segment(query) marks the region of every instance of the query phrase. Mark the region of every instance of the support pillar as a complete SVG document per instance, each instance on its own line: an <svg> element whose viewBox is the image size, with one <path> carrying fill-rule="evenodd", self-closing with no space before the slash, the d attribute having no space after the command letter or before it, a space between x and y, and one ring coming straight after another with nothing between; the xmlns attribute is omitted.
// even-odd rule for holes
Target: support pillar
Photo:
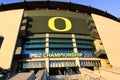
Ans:
<svg viewBox="0 0 120 80"><path fill-rule="evenodd" d="M49 76L49 58L46 58L46 67L47 71L46 69L47 73L47 76Z"/></svg>
<svg viewBox="0 0 120 80"><path fill-rule="evenodd" d="M80 69L80 62L78 57L76 57L75 61L76 59L76 67L77 65Z"/></svg>

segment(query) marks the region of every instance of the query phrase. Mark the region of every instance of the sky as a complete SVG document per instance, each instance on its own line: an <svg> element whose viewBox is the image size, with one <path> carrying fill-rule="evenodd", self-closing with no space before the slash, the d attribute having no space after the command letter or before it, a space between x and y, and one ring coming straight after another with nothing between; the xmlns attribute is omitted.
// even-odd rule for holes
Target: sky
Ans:
<svg viewBox="0 0 120 80"><path fill-rule="evenodd" d="M81 4L86 5L90 5L90 6L101 10L106 11L111 14L117 17L118 18L120 18L120 0L50 0L53 1L62 1L67 2L71 1L73 3ZM23 0L0 0L0 3L6 4L10 3L21 2L25 0ZM27 0L25 1L29 1L31 0ZM40 1L42 0L38 0L36 1ZM47 0L43 0L41 1L45 1Z"/></svg>

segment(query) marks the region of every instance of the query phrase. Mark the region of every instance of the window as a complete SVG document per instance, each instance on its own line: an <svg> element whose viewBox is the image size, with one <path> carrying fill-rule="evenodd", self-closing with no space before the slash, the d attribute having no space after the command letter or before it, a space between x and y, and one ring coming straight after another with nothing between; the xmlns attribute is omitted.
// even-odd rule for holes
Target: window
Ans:
<svg viewBox="0 0 120 80"><path fill-rule="evenodd" d="M95 49L93 42L93 40L89 39L76 39L76 43L78 51L78 53L82 53L83 54L82 57L96 57L96 55L94 53L94 47Z"/></svg>
<svg viewBox="0 0 120 80"><path fill-rule="evenodd" d="M49 38L49 53L73 53L74 51L73 50L73 46L72 39L70 38Z"/></svg>
<svg viewBox="0 0 120 80"><path fill-rule="evenodd" d="M23 53L26 58L29 58L30 54L41 54L45 53L45 38L29 38L27 39L26 39L24 44L23 47Z"/></svg>
<svg viewBox="0 0 120 80"><path fill-rule="evenodd" d="M1 48L3 40L4 40L4 37L2 36L0 36L0 48Z"/></svg>

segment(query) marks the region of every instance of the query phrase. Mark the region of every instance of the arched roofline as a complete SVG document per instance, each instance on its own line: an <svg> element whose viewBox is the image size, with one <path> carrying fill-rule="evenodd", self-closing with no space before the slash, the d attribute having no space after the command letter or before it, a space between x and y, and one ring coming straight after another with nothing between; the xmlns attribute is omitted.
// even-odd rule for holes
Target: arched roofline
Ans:
<svg viewBox="0 0 120 80"><path fill-rule="evenodd" d="M116 17L110 14L105 11L100 10L92 7L90 6L86 6L81 4L77 4L69 2L64 2L50 1L26 1L22 2L15 3L5 4L1 4L0 7L0 11L12 10L16 9L20 9L31 10L44 8L51 9L62 9L71 11L76 12L76 11L85 13L89 14L93 13L96 14L109 18L120 22L120 19L119 19Z"/></svg>

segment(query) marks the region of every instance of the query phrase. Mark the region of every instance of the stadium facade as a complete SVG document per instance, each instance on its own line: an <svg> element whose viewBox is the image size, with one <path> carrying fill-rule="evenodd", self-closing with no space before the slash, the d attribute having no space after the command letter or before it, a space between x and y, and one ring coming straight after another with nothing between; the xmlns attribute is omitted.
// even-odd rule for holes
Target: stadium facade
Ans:
<svg viewBox="0 0 120 80"><path fill-rule="evenodd" d="M115 80L119 80L120 72L120 66L119 62L120 56L120 48L119 44L120 38L120 20L105 11L98 10L90 6L80 5L82 4L76 4L69 2L42 1L27 1L22 2L9 4L1 4L0 9L0 68L9 70L11 77L18 73L29 72L34 71L35 74L40 71L45 70L47 77L51 78L50 76L66 75L70 75L78 74L85 78L94 79L99 76L99 80L113 80L112 75ZM16 80L15 78L10 80Z"/></svg>

